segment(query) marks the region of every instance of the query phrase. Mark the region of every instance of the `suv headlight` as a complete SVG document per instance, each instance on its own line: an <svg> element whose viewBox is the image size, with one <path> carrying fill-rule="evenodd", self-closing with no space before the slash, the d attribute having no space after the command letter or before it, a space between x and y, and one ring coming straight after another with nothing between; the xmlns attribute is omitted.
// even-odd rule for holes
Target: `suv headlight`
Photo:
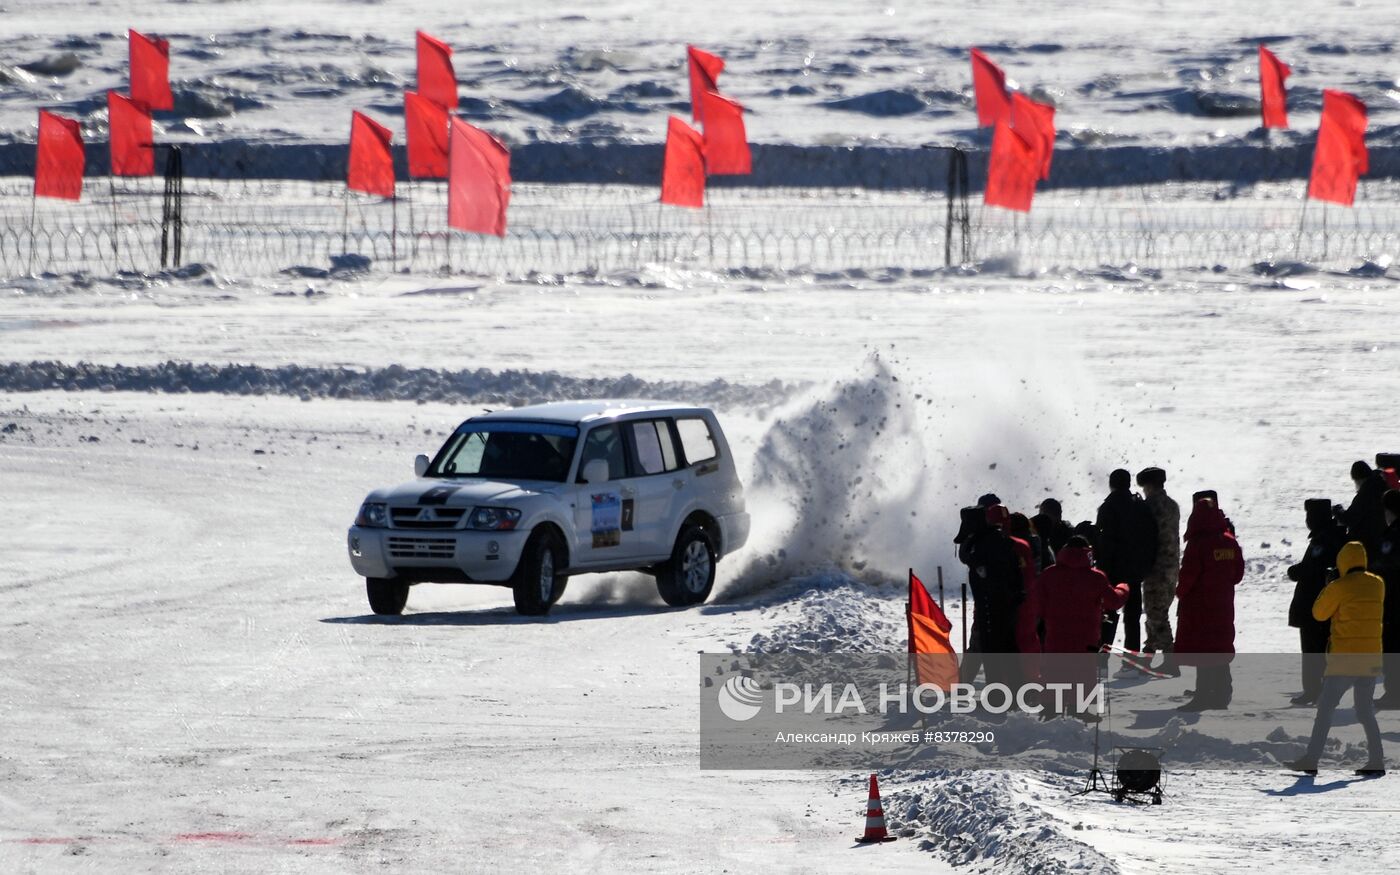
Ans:
<svg viewBox="0 0 1400 875"><path fill-rule="evenodd" d="M361 505L354 524L362 527L379 528L384 528L388 526L388 519L387 504L380 502L366 502Z"/></svg>
<svg viewBox="0 0 1400 875"><path fill-rule="evenodd" d="M501 531L514 530L521 517L521 511L513 508L475 507L468 518L466 528L476 530L488 530Z"/></svg>

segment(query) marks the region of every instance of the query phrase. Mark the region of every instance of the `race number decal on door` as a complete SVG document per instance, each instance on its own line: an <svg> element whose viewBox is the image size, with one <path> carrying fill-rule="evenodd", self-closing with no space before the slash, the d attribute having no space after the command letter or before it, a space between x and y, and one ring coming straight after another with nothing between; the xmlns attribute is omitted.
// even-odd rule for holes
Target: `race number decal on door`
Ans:
<svg viewBox="0 0 1400 875"><path fill-rule="evenodd" d="M591 531L592 535L592 544L594 548L618 546L620 542L622 515L622 503L619 493L599 493L591 495L592 519Z"/></svg>

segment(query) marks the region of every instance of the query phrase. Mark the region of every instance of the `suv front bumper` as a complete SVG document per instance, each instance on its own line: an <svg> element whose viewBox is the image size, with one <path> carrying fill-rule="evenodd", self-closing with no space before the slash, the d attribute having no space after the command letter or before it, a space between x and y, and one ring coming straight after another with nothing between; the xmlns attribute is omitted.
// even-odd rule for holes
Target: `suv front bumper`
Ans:
<svg viewBox="0 0 1400 875"><path fill-rule="evenodd" d="M402 579L414 582L421 580L454 580L459 572L463 582L504 583L512 576L529 533L525 531L504 531L420 530L351 526L347 534L347 546L351 563L356 573L364 577Z"/></svg>

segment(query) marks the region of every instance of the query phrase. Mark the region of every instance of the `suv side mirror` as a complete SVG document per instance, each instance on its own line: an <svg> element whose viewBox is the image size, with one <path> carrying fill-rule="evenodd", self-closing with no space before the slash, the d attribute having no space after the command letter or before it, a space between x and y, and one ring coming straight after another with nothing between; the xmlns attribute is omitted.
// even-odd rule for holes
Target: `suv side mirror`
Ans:
<svg viewBox="0 0 1400 875"><path fill-rule="evenodd" d="M423 477L428 469L430 463L429 456L422 454L418 454L414 460L414 469L416 477Z"/></svg>
<svg viewBox="0 0 1400 875"><path fill-rule="evenodd" d="M581 473L581 477L584 483L594 484L607 482L610 478L610 467L606 459L593 459L585 464Z"/></svg>

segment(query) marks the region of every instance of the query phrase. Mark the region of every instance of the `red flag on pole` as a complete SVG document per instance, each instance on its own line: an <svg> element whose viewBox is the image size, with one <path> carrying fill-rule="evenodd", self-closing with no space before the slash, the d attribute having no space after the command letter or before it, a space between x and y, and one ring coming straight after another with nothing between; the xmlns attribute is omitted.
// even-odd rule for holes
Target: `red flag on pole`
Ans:
<svg viewBox="0 0 1400 875"><path fill-rule="evenodd" d="M718 91L718 78L726 65L721 58L692 46L687 46L687 55L692 111L692 120L697 122L703 120L703 94L712 91Z"/></svg>
<svg viewBox="0 0 1400 875"><path fill-rule="evenodd" d="M110 173L115 176L149 176L154 174L153 123L149 112L143 104L114 91L108 91Z"/></svg>
<svg viewBox="0 0 1400 875"><path fill-rule="evenodd" d="M931 598L922 582L911 569L909 573L909 599L907 609L909 652L916 657L914 663L917 683L934 685L946 690L958 681L958 663L949 636L952 626L943 611Z"/></svg>
<svg viewBox="0 0 1400 875"><path fill-rule="evenodd" d="M1290 67L1279 59L1262 43L1259 47L1259 71L1261 83L1261 110L1263 127L1285 129L1289 127L1287 119L1285 80L1292 72Z"/></svg>
<svg viewBox="0 0 1400 875"><path fill-rule="evenodd" d="M129 30L129 75L131 99L144 104L151 110L173 110L173 96L169 83L169 43L165 40L146 36L134 30Z"/></svg>
<svg viewBox="0 0 1400 875"><path fill-rule="evenodd" d="M1040 167L1037 161L1036 147L1020 133L1003 121L996 125L988 166L988 176L983 203L1023 212L1030 211L1036 181Z"/></svg>
<svg viewBox="0 0 1400 875"><path fill-rule="evenodd" d="M697 208L703 207L705 186L704 145L702 135L676 116L670 116L664 154L660 201L672 205Z"/></svg>
<svg viewBox="0 0 1400 875"><path fill-rule="evenodd" d="M359 111L353 111L347 167L347 187L352 190L388 198L395 197L395 176L391 150L392 132Z"/></svg>
<svg viewBox="0 0 1400 875"><path fill-rule="evenodd" d="M703 94L702 101L704 124L704 144L707 175L746 175L751 173L751 153L747 142L743 116L743 106L712 91Z"/></svg>
<svg viewBox="0 0 1400 875"><path fill-rule="evenodd" d="M1006 88L1004 72L982 52L975 47L971 49L971 55L974 89L979 127L993 127L999 122L1010 120L1010 103Z"/></svg>
<svg viewBox="0 0 1400 875"><path fill-rule="evenodd" d="M495 137L454 117L451 121L449 156L448 222L451 227L471 232L505 237L511 185L509 150Z"/></svg>
<svg viewBox="0 0 1400 875"><path fill-rule="evenodd" d="M1369 161L1364 136L1367 124L1366 107L1357 97L1344 92L1329 89L1324 91L1323 108L1308 192L1308 198L1334 202L1348 206L1353 204L1358 177L1369 171Z"/></svg>
<svg viewBox="0 0 1400 875"><path fill-rule="evenodd" d="M79 122L41 109L39 113L39 124L35 167L34 196L80 201L85 163L85 154Z"/></svg>
<svg viewBox="0 0 1400 875"><path fill-rule="evenodd" d="M1048 179L1053 155L1055 135L1054 119L1055 109L1052 105L1036 102L1018 91L1011 96L1011 108L1012 126L1023 134L1036 148L1036 159L1039 179Z"/></svg>
<svg viewBox="0 0 1400 875"><path fill-rule="evenodd" d="M448 176L448 137L449 113L447 109L414 92L405 92L405 124L409 174L411 178L442 179Z"/></svg>
<svg viewBox="0 0 1400 875"><path fill-rule="evenodd" d="M418 94L440 106L451 109L458 106L457 84L451 58L453 51L447 44L421 31L417 31L417 68Z"/></svg>

